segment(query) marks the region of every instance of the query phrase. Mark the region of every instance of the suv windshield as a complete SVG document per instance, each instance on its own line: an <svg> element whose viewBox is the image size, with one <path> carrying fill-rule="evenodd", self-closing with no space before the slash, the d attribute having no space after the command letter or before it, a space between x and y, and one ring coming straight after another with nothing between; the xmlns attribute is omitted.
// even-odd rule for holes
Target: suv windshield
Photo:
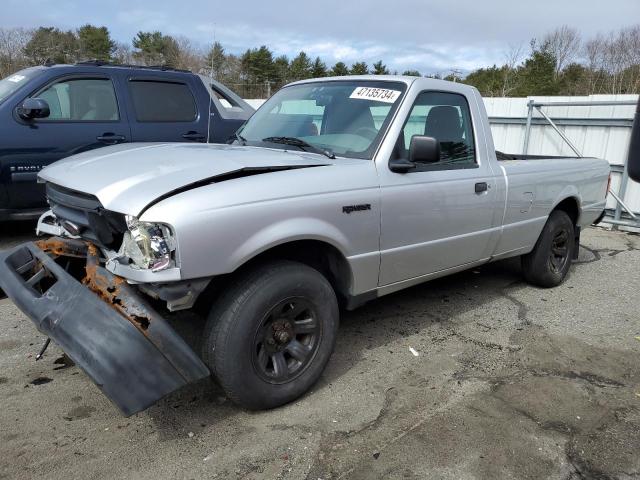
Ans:
<svg viewBox="0 0 640 480"><path fill-rule="evenodd" d="M237 136L236 142L252 145L288 149L297 148L308 151L325 152L351 158L371 159L383 136L407 88L403 82L351 80L334 81L321 81L290 86L282 89L269 99L246 123Z"/></svg>
<svg viewBox="0 0 640 480"><path fill-rule="evenodd" d="M39 69L35 68L28 68L20 71L0 80L0 103L1 103L17 90L27 83L27 81L37 75Z"/></svg>

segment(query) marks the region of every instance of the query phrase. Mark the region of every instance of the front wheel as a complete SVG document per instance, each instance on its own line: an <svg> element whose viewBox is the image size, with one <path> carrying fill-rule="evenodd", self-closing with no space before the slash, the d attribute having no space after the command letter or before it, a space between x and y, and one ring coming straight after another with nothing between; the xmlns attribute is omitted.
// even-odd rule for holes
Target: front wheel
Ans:
<svg viewBox="0 0 640 480"><path fill-rule="evenodd" d="M339 320L337 299L332 287L324 276L312 268L296 262L280 261L260 266L242 277L233 284L211 310L204 332L203 357L213 374L232 401L244 407L252 409L264 409L276 407L292 401L307 391L318 380L328 361L334 347Z"/></svg>
<svg viewBox="0 0 640 480"><path fill-rule="evenodd" d="M568 215L563 211L556 210L551 213L540 235L532 252L522 257L522 266L525 279L535 285L547 288L559 285L565 278L569 270L576 246L574 224Z"/></svg>

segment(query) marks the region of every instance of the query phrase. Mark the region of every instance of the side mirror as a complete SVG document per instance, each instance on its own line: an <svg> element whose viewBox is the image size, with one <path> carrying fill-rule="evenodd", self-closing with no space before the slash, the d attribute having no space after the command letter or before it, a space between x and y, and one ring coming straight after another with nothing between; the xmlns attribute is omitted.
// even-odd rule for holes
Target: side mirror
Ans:
<svg viewBox="0 0 640 480"><path fill-rule="evenodd" d="M640 99L639 99L632 130L627 162L627 166L629 177L636 182L640 182Z"/></svg>
<svg viewBox="0 0 640 480"><path fill-rule="evenodd" d="M50 108L48 104L44 99L38 98L27 98L18 109L18 114L22 119L26 120L30 120L40 118L45 118L49 117L50 113Z"/></svg>
<svg viewBox="0 0 640 480"><path fill-rule="evenodd" d="M409 151L409 161L413 163L432 164L440 161L440 143L435 138L421 135L414 135L411 139Z"/></svg>

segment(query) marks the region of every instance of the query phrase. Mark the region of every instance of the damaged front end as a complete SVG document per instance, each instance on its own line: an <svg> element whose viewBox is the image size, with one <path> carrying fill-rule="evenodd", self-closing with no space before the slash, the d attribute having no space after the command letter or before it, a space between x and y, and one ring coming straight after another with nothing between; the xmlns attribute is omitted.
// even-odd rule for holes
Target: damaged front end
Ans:
<svg viewBox="0 0 640 480"><path fill-rule="evenodd" d="M94 244L80 240L53 237L45 240L30 242L0 253L0 287L35 324L38 330L52 339L82 368L114 404L127 416L145 409L167 394L181 387L210 375L208 368L187 344L126 280L108 271L102 264L99 250Z"/></svg>

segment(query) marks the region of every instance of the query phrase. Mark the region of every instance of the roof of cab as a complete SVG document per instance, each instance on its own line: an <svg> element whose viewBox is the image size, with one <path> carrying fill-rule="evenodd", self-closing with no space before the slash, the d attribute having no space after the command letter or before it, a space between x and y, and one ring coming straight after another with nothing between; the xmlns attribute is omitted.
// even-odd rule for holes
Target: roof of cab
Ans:
<svg viewBox="0 0 640 480"><path fill-rule="evenodd" d="M315 78L302 80L291 83L285 86L298 85L308 83L331 81L367 81L400 82L406 84L408 87L414 84L423 89L442 89L445 91L451 90L454 84L457 91L476 90L475 87L457 82L453 82L444 80L425 77L392 75L376 75L370 74L368 75L354 75L326 77Z"/></svg>

